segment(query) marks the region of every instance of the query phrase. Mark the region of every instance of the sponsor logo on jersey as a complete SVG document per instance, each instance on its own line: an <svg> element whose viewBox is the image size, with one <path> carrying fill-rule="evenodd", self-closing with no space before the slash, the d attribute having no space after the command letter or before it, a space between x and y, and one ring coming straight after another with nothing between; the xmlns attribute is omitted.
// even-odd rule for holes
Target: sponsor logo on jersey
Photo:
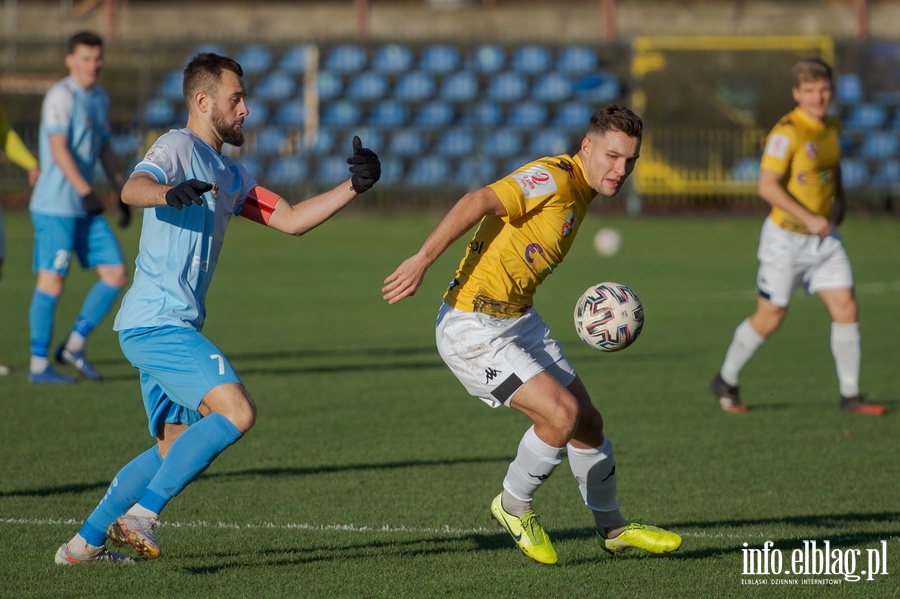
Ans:
<svg viewBox="0 0 900 599"><path fill-rule="evenodd" d="M783 134L778 133L772 135L766 145L764 153L782 159L786 157L790 144L789 138Z"/></svg>
<svg viewBox="0 0 900 599"><path fill-rule="evenodd" d="M539 165L535 165L526 170L512 175L523 189L525 198L532 198L542 196L557 191L557 186L552 176L544 166Z"/></svg>
<svg viewBox="0 0 900 599"><path fill-rule="evenodd" d="M798 173L796 177L799 184L804 185L826 185L832 183L832 174L830 170L824 171L816 171L812 172L808 171L802 171Z"/></svg>
<svg viewBox="0 0 900 599"><path fill-rule="evenodd" d="M524 255L526 262L530 263L534 263L534 254L544 255L544 250L540 244L536 243L532 243L525 247Z"/></svg>
<svg viewBox="0 0 900 599"><path fill-rule="evenodd" d="M156 156L157 152L161 152L164 148L162 145L158 144L153 146L149 149L145 155L144 160L147 161L153 161L154 157Z"/></svg>
<svg viewBox="0 0 900 599"><path fill-rule="evenodd" d="M575 212L571 211L567 217L562 227L561 233L562 237L566 237L570 235L574 230L577 218Z"/></svg>
<svg viewBox="0 0 900 599"><path fill-rule="evenodd" d="M805 146L806 152L810 159L815 160L817 157L817 144L814 142L808 142Z"/></svg>

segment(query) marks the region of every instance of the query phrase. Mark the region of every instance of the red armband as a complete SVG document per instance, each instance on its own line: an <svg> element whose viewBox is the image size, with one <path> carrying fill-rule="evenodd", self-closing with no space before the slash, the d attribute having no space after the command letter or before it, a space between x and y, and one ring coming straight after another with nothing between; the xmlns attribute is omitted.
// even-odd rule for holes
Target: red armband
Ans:
<svg viewBox="0 0 900 599"><path fill-rule="evenodd" d="M267 225L275 209L277 203L281 198L279 195L271 191L260 186L256 186L250 192L239 215L264 225Z"/></svg>

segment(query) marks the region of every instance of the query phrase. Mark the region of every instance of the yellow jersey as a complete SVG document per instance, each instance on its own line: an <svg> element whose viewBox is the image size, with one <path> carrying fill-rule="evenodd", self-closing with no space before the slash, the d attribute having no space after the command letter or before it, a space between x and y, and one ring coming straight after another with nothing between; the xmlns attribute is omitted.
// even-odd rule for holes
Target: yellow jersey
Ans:
<svg viewBox="0 0 900 599"><path fill-rule="evenodd" d="M3 107L0 104L0 146L11 161L27 171L39 165L37 159L32 155L16 132L10 128L7 122Z"/></svg>
<svg viewBox="0 0 900 599"><path fill-rule="evenodd" d="M830 218L836 183L836 173L841 155L839 139L840 127L838 120L828 116L824 122L817 121L797 108L780 119L768 135L760 166L761 170L770 170L781 174L781 184L796 201L815 214ZM809 234L807 228L799 221L782 210L773 207L771 213L772 220L781 227L792 232Z"/></svg>
<svg viewBox="0 0 900 599"><path fill-rule="evenodd" d="M505 216L488 215L483 218L467 248L453 281L444 296L444 302L462 311L481 312L504 318L514 318L522 315L531 307L536 289L561 262L571 248L576 233L584 219L589 204L596 194L588 184L580 158L576 156L561 155L537 159L489 186L497 194L507 211Z"/></svg>

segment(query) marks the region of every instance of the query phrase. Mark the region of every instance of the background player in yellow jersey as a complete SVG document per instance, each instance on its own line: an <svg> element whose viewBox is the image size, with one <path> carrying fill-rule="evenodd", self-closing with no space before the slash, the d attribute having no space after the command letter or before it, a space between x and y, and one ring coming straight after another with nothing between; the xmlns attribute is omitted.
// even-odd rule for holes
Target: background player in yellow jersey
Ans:
<svg viewBox="0 0 900 599"><path fill-rule="evenodd" d="M749 410L741 400L738 386L740 372L763 342L778 329L786 316L792 293L799 286L821 298L831 315L831 346L838 376L841 410L861 414L882 415L886 407L865 402L859 392L860 336L852 270L837 229L845 214L846 201L841 181L840 165L839 122L828 114L832 98L832 70L823 60L813 58L800 61L792 69L792 93L797 106L777 123L768 136L760 167L758 194L773 207L762 228L758 253L760 264L757 277L758 297L756 311L738 326L719 372L711 382L711 389L724 411L741 413Z"/></svg>
<svg viewBox="0 0 900 599"><path fill-rule="evenodd" d="M33 187L37 180L40 173L37 159L32 155L16 132L10 128L2 105L0 105L0 145L9 160L27 171L29 185ZM5 257L5 236L2 209L0 204L0 275L2 275L2 268ZM7 366L0 364L0 375L5 375L10 372Z"/></svg>
<svg viewBox="0 0 900 599"><path fill-rule="evenodd" d="M603 433L603 422L585 387L533 305L533 296L538 286L563 261L584 218L589 203L597 195L613 197L631 173L639 156L643 121L626 106L609 105L594 112L577 155L540 158L499 181L463 196L442 220L417 253L403 262L385 281L384 299L392 304L416 293L429 267L456 240L480 222L440 307L436 330L437 347L443 359L467 390L492 407L507 406L526 414L533 422L522 438L503 483L503 490L492 502L491 513L510 534L524 554L541 563L556 564L558 556L532 507L533 495L566 455L586 505L592 510L602 549L614 554L635 547L654 553L665 553L680 548L681 537L660 528L627 522L620 513L616 493L616 471L612 445Z"/></svg>

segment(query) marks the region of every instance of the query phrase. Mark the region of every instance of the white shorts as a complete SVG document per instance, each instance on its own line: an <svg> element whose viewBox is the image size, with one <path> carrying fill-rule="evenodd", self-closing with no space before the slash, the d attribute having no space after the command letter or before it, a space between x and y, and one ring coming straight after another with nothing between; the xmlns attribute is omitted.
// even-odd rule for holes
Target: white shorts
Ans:
<svg viewBox="0 0 900 599"><path fill-rule="evenodd" d="M458 310L444 303L439 312L436 325L436 344L441 357L471 395L477 397L492 407L508 405L515 392L526 382L541 371L546 371L567 387L576 377L574 368L563 356L561 344L550 337L550 330L533 307L520 317L512 319L499 318L485 314Z"/></svg>
<svg viewBox="0 0 900 599"><path fill-rule="evenodd" d="M793 233L778 226L768 217L762 227L758 252L759 266L757 277L757 287L760 294L777 306L785 307L789 305L794 289L802 286L807 293L815 293L828 289L852 288L854 284L852 269L839 233L835 228L830 236L824 238L814 235Z"/></svg>

